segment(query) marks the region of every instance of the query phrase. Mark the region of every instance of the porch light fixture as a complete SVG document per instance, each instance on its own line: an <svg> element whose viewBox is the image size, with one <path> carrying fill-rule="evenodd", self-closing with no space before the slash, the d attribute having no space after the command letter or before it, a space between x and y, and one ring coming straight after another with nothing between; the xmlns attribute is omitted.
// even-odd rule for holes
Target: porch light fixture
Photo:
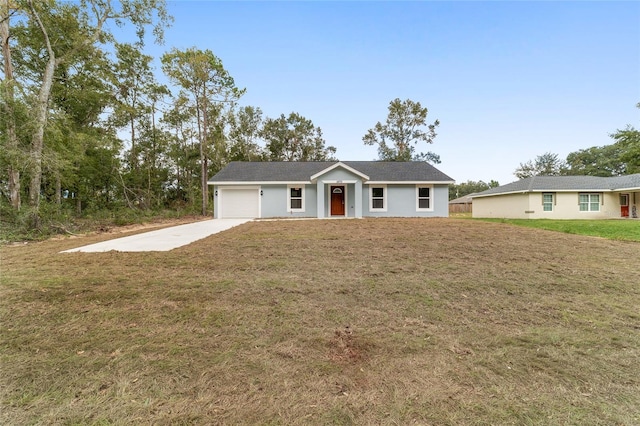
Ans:
<svg viewBox="0 0 640 426"><path fill-rule="evenodd" d="M263 196L263 190L260 190L260 196Z"/></svg>
<svg viewBox="0 0 640 426"><path fill-rule="evenodd" d="M213 195L218 196L218 190L215 190L215 194Z"/></svg>

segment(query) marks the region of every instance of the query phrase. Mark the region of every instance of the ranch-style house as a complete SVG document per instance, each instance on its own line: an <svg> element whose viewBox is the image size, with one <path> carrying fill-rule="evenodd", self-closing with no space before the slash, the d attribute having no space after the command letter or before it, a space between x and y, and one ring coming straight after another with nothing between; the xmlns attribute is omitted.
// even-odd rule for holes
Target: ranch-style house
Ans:
<svg viewBox="0 0 640 426"><path fill-rule="evenodd" d="M535 176L484 191L473 196L473 217L484 218L571 219L638 218L640 203L640 174L610 177L582 176Z"/></svg>
<svg viewBox="0 0 640 426"><path fill-rule="evenodd" d="M448 217L448 185L454 183L453 179L426 162L333 161L326 162L231 162L208 181L214 195L214 218L274 218L285 217L308 218L413 217Z"/></svg>

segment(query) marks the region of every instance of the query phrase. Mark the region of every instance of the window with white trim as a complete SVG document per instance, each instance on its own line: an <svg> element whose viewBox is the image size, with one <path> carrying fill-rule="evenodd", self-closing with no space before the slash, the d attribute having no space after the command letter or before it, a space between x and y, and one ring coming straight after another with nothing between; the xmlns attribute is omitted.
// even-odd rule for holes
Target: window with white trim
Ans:
<svg viewBox="0 0 640 426"><path fill-rule="evenodd" d="M376 186L371 186L370 189L370 204L369 202L370 211L387 211L387 189L386 185L378 185Z"/></svg>
<svg viewBox="0 0 640 426"><path fill-rule="evenodd" d="M429 186L424 185L422 186L416 186L416 211L433 211L433 202L432 198L433 192L433 188L430 184Z"/></svg>
<svg viewBox="0 0 640 426"><path fill-rule="evenodd" d="M579 210L582 212L595 212L600 211L600 194L596 193L579 193Z"/></svg>
<svg viewBox="0 0 640 426"><path fill-rule="evenodd" d="M542 199L543 211L548 212L552 212L553 210L555 195L554 193L543 193L542 195Z"/></svg>
<svg viewBox="0 0 640 426"><path fill-rule="evenodd" d="M287 202L288 206L287 211L290 212L305 212L304 193L304 186L288 186L288 196Z"/></svg>

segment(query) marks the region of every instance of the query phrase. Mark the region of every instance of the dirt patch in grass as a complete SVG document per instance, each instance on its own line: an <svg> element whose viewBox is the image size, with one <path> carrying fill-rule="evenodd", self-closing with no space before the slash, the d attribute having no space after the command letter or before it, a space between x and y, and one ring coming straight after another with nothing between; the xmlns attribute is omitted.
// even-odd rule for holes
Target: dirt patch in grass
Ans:
<svg viewBox="0 0 640 426"><path fill-rule="evenodd" d="M177 218L160 218L147 222L128 225L118 226L107 224L100 224L92 227L92 231L75 234L71 233L56 235L46 239L53 242L68 241L74 241L74 244L89 244L121 237L127 235L132 235L158 229L186 224L204 220L211 220L211 217L203 216L192 216L194 215ZM29 244L40 243L41 241L34 240L32 241L18 241L6 242L0 241L0 247L19 247Z"/></svg>
<svg viewBox="0 0 640 426"><path fill-rule="evenodd" d="M85 238L89 236L107 234L112 235L116 235L125 233L129 234L133 234L171 226L175 226L205 220L211 220L211 217L198 215L198 216L191 215L193 216L183 216L179 218L160 218L144 223L137 223L129 225L119 226L108 225L104 224L99 226L96 230L92 232L73 235L60 235L52 237L51 240L62 240L70 238Z"/></svg>
<svg viewBox="0 0 640 426"><path fill-rule="evenodd" d="M1 248L0 295L0 423L7 424L311 424L640 424L640 291L640 244L598 239L492 223L450 219L367 219L363 220L252 222L169 252L139 253L57 253L78 244L77 240L66 239ZM95 234L86 238L88 244L106 238Z"/></svg>
<svg viewBox="0 0 640 426"><path fill-rule="evenodd" d="M342 329L335 330L334 335L329 344L330 351L329 355L331 360L338 363L355 364L366 360L370 345L365 342L362 342L358 335L347 325Z"/></svg>

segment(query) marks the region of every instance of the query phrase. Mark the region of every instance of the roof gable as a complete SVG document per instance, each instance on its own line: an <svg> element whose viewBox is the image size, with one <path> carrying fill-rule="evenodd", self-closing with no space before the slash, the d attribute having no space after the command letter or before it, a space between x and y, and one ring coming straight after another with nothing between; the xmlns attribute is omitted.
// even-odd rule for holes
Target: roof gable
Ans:
<svg viewBox="0 0 640 426"><path fill-rule="evenodd" d="M316 180L321 176L339 167L340 167L348 171L361 177L364 181L368 181L370 178L366 175L355 169L341 162L337 162L331 166L311 176L309 180L314 181Z"/></svg>

